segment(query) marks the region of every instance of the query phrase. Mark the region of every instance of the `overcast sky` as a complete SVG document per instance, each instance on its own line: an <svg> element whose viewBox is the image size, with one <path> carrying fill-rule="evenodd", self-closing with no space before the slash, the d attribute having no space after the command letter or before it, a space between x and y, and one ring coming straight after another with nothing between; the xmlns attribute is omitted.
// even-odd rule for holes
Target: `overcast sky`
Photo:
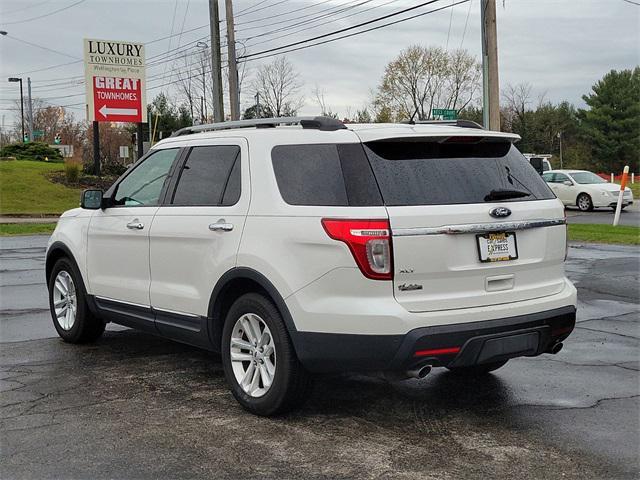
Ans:
<svg viewBox="0 0 640 480"><path fill-rule="evenodd" d="M9 33L0 37L1 82L0 87L0 115L6 115L7 128L13 121L13 100L19 97L18 84L5 82L8 76L32 77L34 97L46 98L50 104L71 105L76 116L83 118L84 86L76 84L50 85L56 83L77 81L83 74L82 55L82 38L94 38L146 42L183 31L182 36L147 44L145 55L149 58L208 35L208 0L0 0L0 29ZM590 90L591 85L611 69L631 68L640 63L640 7L622 0L498 0L498 42L501 85L530 82L536 96L542 95L554 102L566 100L582 106L581 96ZM411 43L456 48L463 46L480 59L480 0L467 3L373 32L288 54L288 58L300 72L305 83L306 104L300 113L310 114L319 113L312 94L316 84L324 90L327 104L342 115L365 105L378 82L386 64ZM332 0L235 0L234 7L237 17L237 38L252 52L300 40L358 23L421 3L417 0L372 0L366 1ZM340 5L362 4L328 19L329 23L315 27L305 26L302 32L267 42L264 37L251 40L246 38L289 24L267 25L303 15L322 12ZM171 63L148 69L147 76L157 77L148 81L148 101L162 90L152 87L170 79ZM435 4L412 12L416 13L452 3L452 0L441 0ZM247 78L260 63L256 61L247 63ZM20 40L53 49L56 53L20 42ZM290 29L276 35L292 33ZM223 18L224 2L220 1ZM42 69L67 63L57 68Z"/></svg>

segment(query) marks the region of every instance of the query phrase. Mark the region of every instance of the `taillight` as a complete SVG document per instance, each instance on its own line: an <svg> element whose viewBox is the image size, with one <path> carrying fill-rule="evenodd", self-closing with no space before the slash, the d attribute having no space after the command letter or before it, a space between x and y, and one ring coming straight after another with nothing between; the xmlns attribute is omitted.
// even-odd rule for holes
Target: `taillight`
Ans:
<svg viewBox="0 0 640 480"><path fill-rule="evenodd" d="M322 219L322 224L329 237L347 244L359 268L366 277L378 280L389 280L393 279L392 258L392 248L390 226L388 220L363 220L341 219L326 219Z"/></svg>

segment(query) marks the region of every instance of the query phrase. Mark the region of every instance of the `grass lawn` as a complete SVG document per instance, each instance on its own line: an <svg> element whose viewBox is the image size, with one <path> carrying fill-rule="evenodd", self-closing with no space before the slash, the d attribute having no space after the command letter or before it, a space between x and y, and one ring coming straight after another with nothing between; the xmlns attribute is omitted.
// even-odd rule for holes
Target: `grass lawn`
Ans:
<svg viewBox="0 0 640 480"><path fill-rule="evenodd" d="M633 184L629 182L627 183L627 187L631 188L634 198L634 202L640 200L640 178L636 178L636 183Z"/></svg>
<svg viewBox="0 0 640 480"><path fill-rule="evenodd" d="M610 225L580 224L569 224L569 241L578 241L600 243L622 244L633 245L640 245L640 228L632 226L618 226L614 227Z"/></svg>
<svg viewBox="0 0 640 480"><path fill-rule="evenodd" d="M24 160L0 161L0 215L9 214L60 214L66 210L79 206L81 189L71 188L50 181L44 176L51 171L63 171L63 164Z"/></svg>
<svg viewBox="0 0 640 480"><path fill-rule="evenodd" d="M55 223L27 223L23 224L0 224L0 236L23 235L46 234L51 234L56 227Z"/></svg>

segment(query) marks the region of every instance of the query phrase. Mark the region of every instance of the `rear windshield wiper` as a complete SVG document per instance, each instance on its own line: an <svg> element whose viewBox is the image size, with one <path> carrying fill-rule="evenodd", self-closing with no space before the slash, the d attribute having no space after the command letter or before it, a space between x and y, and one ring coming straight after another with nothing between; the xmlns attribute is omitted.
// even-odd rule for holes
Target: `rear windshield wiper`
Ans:
<svg viewBox="0 0 640 480"><path fill-rule="evenodd" d="M485 201L491 201L500 200L530 196L531 193L519 190L505 189L494 189L489 192L484 198Z"/></svg>

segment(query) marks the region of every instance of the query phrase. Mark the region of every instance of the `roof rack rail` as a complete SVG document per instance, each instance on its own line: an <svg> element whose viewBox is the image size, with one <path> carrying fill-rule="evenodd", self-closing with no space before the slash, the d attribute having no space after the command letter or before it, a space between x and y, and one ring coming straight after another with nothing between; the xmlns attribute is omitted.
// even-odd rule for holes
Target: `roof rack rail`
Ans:
<svg viewBox="0 0 640 480"><path fill-rule="evenodd" d="M329 117L321 116L307 116L305 117L286 117L264 118L223 122L200 125L196 125L179 129L170 136L174 137L203 132L243 128L274 128L281 125L300 125L304 128L313 129L317 129L323 131L333 131L348 128L340 121Z"/></svg>
<svg viewBox="0 0 640 480"><path fill-rule="evenodd" d="M469 128L484 129L484 127L474 121L463 119L458 119L456 120L422 120L410 122L404 122L402 123L416 124L420 124L445 125L461 127L465 128Z"/></svg>

